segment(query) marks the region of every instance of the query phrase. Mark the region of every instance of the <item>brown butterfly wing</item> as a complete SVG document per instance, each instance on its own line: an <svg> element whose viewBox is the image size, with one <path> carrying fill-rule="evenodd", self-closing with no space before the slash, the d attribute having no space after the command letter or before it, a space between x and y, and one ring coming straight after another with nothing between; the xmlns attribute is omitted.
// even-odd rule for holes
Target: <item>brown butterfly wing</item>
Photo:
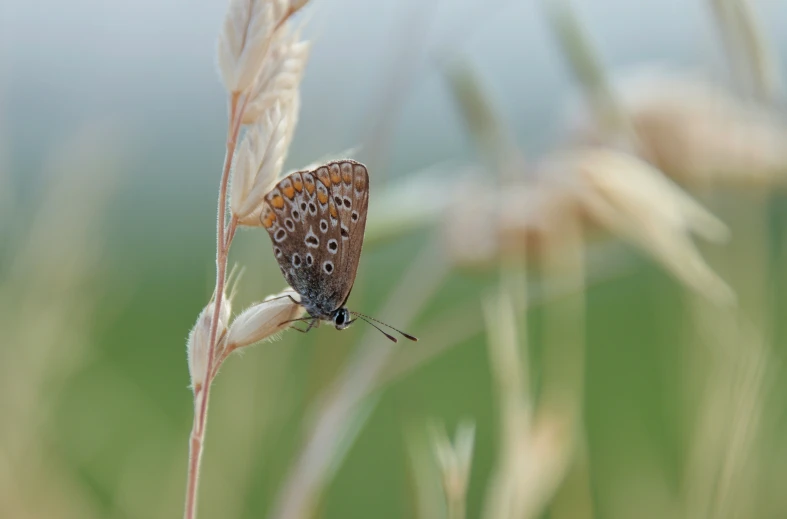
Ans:
<svg viewBox="0 0 787 519"><path fill-rule="evenodd" d="M365 166L359 163L351 161L344 161L338 164L342 184L335 183L332 195L336 203L336 196L341 196L342 204L339 212L340 228L340 235L342 239L341 260L342 278L348 280L349 285L343 294L341 306L347 301L356 276L363 244L367 214L369 194L369 183L368 172ZM335 168L331 164L331 178L335 180L334 172Z"/></svg>
<svg viewBox="0 0 787 519"><path fill-rule="evenodd" d="M327 164L312 172L296 172L283 179L265 198L261 221L271 237L274 254L287 282L301 295L303 305L311 315L327 319L345 301L353 285L363 239L368 201L368 175L364 166L351 161L341 161ZM345 200L350 202L349 209Z"/></svg>

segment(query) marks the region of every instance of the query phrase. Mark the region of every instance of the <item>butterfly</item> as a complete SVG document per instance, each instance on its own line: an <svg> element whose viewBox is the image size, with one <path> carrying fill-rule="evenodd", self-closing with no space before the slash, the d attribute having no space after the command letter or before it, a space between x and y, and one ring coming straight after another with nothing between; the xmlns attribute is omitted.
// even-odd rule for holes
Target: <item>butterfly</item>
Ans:
<svg viewBox="0 0 787 519"><path fill-rule="evenodd" d="M260 220L270 237L275 258L287 283L300 295L300 302L292 300L304 307L309 316L295 321L309 321L308 329L299 331L307 332L322 321L329 321L339 330L343 330L359 318L375 327L393 342L397 339L376 326L372 321L397 331L409 340L418 341L414 337L366 315L351 311L345 306L353 287L363 244L369 197L369 178L366 166L352 160L341 160L329 163L310 171L297 171L282 179L264 198Z"/></svg>

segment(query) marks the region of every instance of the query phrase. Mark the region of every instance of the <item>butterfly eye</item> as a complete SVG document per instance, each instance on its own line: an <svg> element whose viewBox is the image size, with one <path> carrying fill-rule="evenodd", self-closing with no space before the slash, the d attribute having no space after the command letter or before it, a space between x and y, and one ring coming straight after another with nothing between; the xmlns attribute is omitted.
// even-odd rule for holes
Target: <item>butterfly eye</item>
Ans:
<svg viewBox="0 0 787 519"><path fill-rule="evenodd" d="M287 236L287 233L283 230L285 229L279 229L276 233L274 237L276 241L276 242L280 242L284 240Z"/></svg>
<svg viewBox="0 0 787 519"><path fill-rule="evenodd" d="M338 248L338 243L335 239L331 239L328 243L328 248L330 252L334 254L337 252Z"/></svg>
<svg viewBox="0 0 787 519"><path fill-rule="evenodd" d="M349 209L350 207L351 209L352 204L351 200L347 197L345 197L343 201L344 203L345 208Z"/></svg>
<svg viewBox="0 0 787 519"><path fill-rule="evenodd" d="M328 224L326 220L325 219L321 219L320 224L320 228L321 232L325 233L328 229Z"/></svg>
<svg viewBox="0 0 787 519"><path fill-rule="evenodd" d="M316 215L317 211L316 205L312 202L311 202L308 204L309 212L312 216Z"/></svg>
<svg viewBox="0 0 787 519"><path fill-rule="evenodd" d="M291 218L287 218L286 220L285 218L285 225L289 231L293 232L295 228L294 223Z"/></svg>
<svg viewBox="0 0 787 519"><path fill-rule="evenodd" d="M334 267L333 263L329 261L325 261L323 264L323 268L324 270L327 274L331 274L333 272L334 268Z"/></svg>

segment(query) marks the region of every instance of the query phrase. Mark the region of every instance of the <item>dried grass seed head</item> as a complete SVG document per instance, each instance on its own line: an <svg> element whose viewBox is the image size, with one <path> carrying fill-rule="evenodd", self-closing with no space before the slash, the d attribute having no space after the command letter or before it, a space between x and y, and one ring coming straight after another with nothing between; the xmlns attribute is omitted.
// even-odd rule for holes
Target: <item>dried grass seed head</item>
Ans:
<svg viewBox="0 0 787 519"><path fill-rule="evenodd" d="M293 301L290 297L298 301L300 296L290 288L278 294L270 296L262 302L252 305L235 318L230 326L226 339L227 351L250 345L273 336L291 325L287 321L301 317L304 313L303 307Z"/></svg>
<svg viewBox="0 0 787 519"><path fill-rule="evenodd" d="M683 183L695 185L779 185L787 180L787 149L783 144L787 138L787 126L782 119L761 107L733 96L729 91L695 74L654 66L649 66L636 69L619 76L615 88L619 101L630 117L640 145L637 153L669 176ZM583 143L597 144L605 141L597 125L589 118L585 109L574 105L571 111L573 138Z"/></svg>
<svg viewBox="0 0 787 519"><path fill-rule="evenodd" d="M230 207L233 215L244 225L259 225L259 223L248 217L260 208L263 198L276 182L281 171L287 152L288 140L293 135L289 128L294 116L293 111L296 107L294 103L282 105L277 102L268 109L257 123L248 130L238 150L232 177L232 181Z"/></svg>
<svg viewBox="0 0 787 519"><path fill-rule="evenodd" d="M291 4L286 0L230 0L222 29L217 42L217 61L225 88L231 93L241 93L249 88L259 72L275 32L277 28L287 14Z"/></svg>
<svg viewBox="0 0 787 519"><path fill-rule="evenodd" d="M269 53L255 82L248 95L248 103L243 115L242 123L247 124L254 124L270 106L277 102L284 104L290 102L290 98L297 95L310 49L310 42L300 41L300 30L289 34L289 24L285 24L276 34Z"/></svg>
<svg viewBox="0 0 787 519"><path fill-rule="evenodd" d="M209 303L201 312L196 323L190 332L187 342L187 353L189 370L192 390L196 391L205 385L207 371L210 344L210 330L215 307L215 300ZM217 327L216 340L221 341L227 330L227 325L231 316L231 302L227 297L223 297L219 315L219 322ZM216 348L213 356L220 354L220 348Z"/></svg>

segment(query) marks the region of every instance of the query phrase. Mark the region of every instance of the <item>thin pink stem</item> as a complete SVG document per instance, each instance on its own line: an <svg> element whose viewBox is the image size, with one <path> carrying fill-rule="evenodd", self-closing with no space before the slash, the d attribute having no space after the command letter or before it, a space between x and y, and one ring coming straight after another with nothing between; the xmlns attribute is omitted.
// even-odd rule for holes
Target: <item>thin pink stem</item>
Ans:
<svg viewBox="0 0 787 519"><path fill-rule="evenodd" d="M208 404L211 385L219 366L226 356L215 359L219 318L224 295L228 254L238 223L237 218L233 217L228 226L226 225L227 203L227 188L238 137L249 98L243 95L243 103L239 107L240 93L233 93L230 99L230 110L228 135L224 165L220 183L217 214L217 270L214 309L210 328L208 358L204 380L204 386L196 386L194 390L194 400L195 414L190 440L190 454L184 519L195 519L199 473L206 426ZM292 14L305 5L305 2L293 9L292 4L272 32L277 31ZM271 39L269 39L265 50L267 54Z"/></svg>
<svg viewBox="0 0 787 519"><path fill-rule="evenodd" d="M243 114L246 104L245 99L239 111L238 108L239 94L233 93L230 102L229 128L224 165L219 190L217 224L217 271L214 309L210 328L208 358L204 387L195 387L194 396L195 412L190 441L190 455L184 519L195 519L199 475L210 391L214 371L213 360L215 354L219 317L224 295L229 244L225 239L227 189L232 161Z"/></svg>

